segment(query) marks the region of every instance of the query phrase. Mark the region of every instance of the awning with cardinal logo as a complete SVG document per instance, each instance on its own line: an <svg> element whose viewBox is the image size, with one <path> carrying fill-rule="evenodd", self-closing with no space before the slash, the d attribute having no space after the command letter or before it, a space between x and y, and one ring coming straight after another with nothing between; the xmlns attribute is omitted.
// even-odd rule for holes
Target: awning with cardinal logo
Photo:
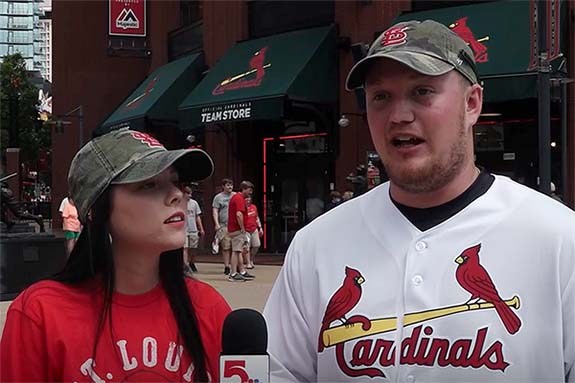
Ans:
<svg viewBox="0 0 575 383"><path fill-rule="evenodd" d="M288 32L238 43L229 50L181 104L179 108L180 126L184 129L191 129L205 124L252 120L279 120L284 118L288 104L293 101L316 104L328 104L336 102L338 85L337 65L338 59L336 47L336 31L334 25Z"/></svg>
<svg viewBox="0 0 575 383"><path fill-rule="evenodd" d="M447 26L460 36L470 47L474 53L478 71L485 88L484 98L488 102L494 102L514 99L535 98L537 94L536 76L538 61L536 11L537 4L534 0L524 1L499 1L416 12L404 13L393 22L395 23L408 20L434 20ZM549 49L549 57L554 67L558 66L566 42L561 40L566 25L560 18L566 13L561 9L565 5L559 0L550 0L546 2L547 12L547 45Z"/></svg>
<svg viewBox="0 0 575 383"><path fill-rule="evenodd" d="M129 127L134 130L144 131L146 119L162 121L172 121L177 125L177 106L196 84L200 81L201 73L204 68L204 61L203 54L192 54L171 62L158 68L145 79L100 126L99 131L105 131L122 127Z"/></svg>

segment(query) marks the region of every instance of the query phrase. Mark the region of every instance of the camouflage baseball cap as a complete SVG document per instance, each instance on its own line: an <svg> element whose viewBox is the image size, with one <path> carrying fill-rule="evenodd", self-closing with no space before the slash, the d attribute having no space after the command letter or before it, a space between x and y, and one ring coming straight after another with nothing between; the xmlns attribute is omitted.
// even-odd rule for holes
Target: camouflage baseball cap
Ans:
<svg viewBox="0 0 575 383"><path fill-rule="evenodd" d="M364 86L365 76L374 59L381 58L388 58L404 64L416 71L425 75L434 76L442 75L454 69L458 71L473 84L478 83L478 79L473 52L457 34L444 25L432 20L426 20L422 22L414 21L400 22L383 32L370 47L366 57L355 64L349 73L346 82L346 89L351 90Z"/></svg>
<svg viewBox="0 0 575 383"><path fill-rule="evenodd" d="M186 182L203 180L211 175L213 171L213 161L207 153L199 149L168 150L153 137L145 133L122 128L95 138L82 147L72 160L68 176L69 194L75 203L80 221L85 223L90 209L96 200L110 184L125 184L143 181L157 175L173 164L178 170L181 181Z"/></svg>

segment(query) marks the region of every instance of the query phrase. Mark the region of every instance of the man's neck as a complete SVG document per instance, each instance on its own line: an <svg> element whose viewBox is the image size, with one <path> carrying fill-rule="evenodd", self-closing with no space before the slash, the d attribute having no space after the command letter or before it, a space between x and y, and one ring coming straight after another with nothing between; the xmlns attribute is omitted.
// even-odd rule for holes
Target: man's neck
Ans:
<svg viewBox="0 0 575 383"><path fill-rule="evenodd" d="M441 205L454 199L460 195L471 186L479 174L479 169L472 163L468 164L453 180L443 187L437 190L429 192L424 192L420 193L407 191L394 184L392 180L390 183L390 193L392 198L397 202L403 205L416 208L428 208Z"/></svg>

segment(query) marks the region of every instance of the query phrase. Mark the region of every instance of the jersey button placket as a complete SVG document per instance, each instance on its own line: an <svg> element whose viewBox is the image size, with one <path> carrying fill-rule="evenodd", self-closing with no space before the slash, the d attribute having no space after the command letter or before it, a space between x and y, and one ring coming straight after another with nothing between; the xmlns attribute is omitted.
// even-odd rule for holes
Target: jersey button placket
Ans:
<svg viewBox="0 0 575 383"><path fill-rule="evenodd" d="M420 253L426 250L428 246L426 242L424 241L418 241L417 243L416 241L415 247L416 251Z"/></svg>
<svg viewBox="0 0 575 383"><path fill-rule="evenodd" d="M407 375L406 378L406 382L409 383L414 383L415 381L415 377L412 375Z"/></svg>
<svg viewBox="0 0 575 383"><path fill-rule="evenodd" d="M412 283L416 286L420 286L423 282L423 277L421 275L417 274L412 277Z"/></svg>
<svg viewBox="0 0 575 383"><path fill-rule="evenodd" d="M415 243L414 247L417 253L420 254L424 253L428 247L428 243L423 240L419 240ZM420 286L423 282L423 278L421 275L417 274L412 276L411 281L414 286Z"/></svg>

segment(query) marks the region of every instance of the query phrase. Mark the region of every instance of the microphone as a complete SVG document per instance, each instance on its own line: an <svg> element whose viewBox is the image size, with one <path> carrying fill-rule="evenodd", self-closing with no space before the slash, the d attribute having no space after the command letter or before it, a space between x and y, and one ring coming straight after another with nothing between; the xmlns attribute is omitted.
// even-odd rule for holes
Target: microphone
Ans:
<svg viewBox="0 0 575 383"><path fill-rule="evenodd" d="M222 333L222 352L220 356L220 383L269 383L269 356L267 352L267 328L264 317L257 311L250 309L239 309L231 312L224 321Z"/></svg>

